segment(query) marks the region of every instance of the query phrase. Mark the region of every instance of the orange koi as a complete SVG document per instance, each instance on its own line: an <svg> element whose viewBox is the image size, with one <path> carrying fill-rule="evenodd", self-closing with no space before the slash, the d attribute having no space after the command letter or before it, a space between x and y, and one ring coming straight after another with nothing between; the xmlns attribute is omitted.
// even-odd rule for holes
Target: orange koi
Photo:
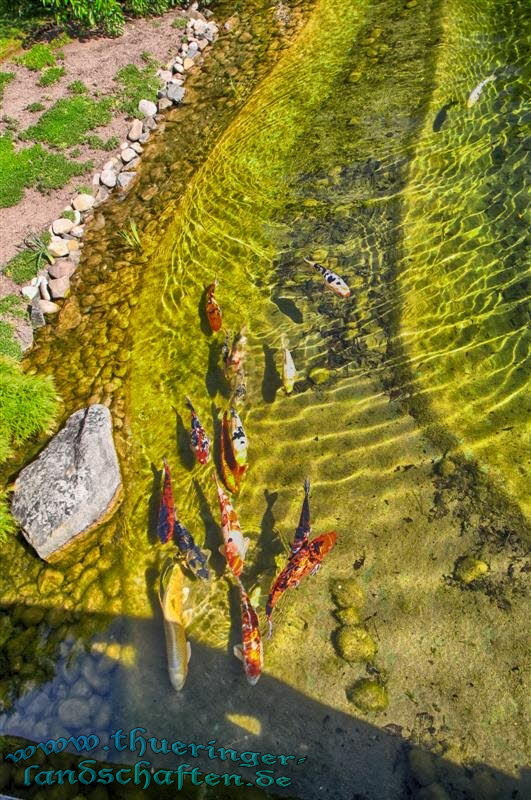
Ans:
<svg viewBox="0 0 531 800"><path fill-rule="evenodd" d="M287 565L277 577L270 590L266 605L266 615L269 626L269 635L271 635L272 628L271 617L274 607L283 593L288 589L297 587L302 579L307 575L313 575L318 571L326 554L334 547L337 537L336 532L328 532L304 543L291 557Z"/></svg>
<svg viewBox="0 0 531 800"><path fill-rule="evenodd" d="M191 423L190 444L192 451L195 455L199 463L203 465L209 461L210 455L210 441L207 436L205 431L200 422L197 414L189 398L186 396L186 404L191 413Z"/></svg>
<svg viewBox="0 0 531 800"><path fill-rule="evenodd" d="M228 414L225 410L222 421L220 448L221 474L223 482L228 491L236 495L240 489L241 482L247 469L247 465L240 466L236 460L232 440Z"/></svg>
<svg viewBox="0 0 531 800"><path fill-rule="evenodd" d="M167 543L171 538L173 534L176 517L175 506L172 488L170 469L167 461L164 457L163 461L162 482L162 486L157 527L157 533L159 538L162 543Z"/></svg>
<svg viewBox="0 0 531 800"><path fill-rule="evenodd" d="M222 554L226 558L229 568L235 577L239 578L243 570L245 557L249 543L249 539L243 536L237 515L228 497L219 483L215 474L214 479L216 483L221 515L221 527L224 543L219 549Z"/></svg>
<svg viewBox="0 0 531 800"><path fill-rule="evenodd" d="M234 650L234 655L243 662L244 668L248 682L252 685L255 685L259 679L263 668L263 645L260 632L258 617L254 608L239 578L238 582L240 593L240 597L242 628L242 644L235 645Z"/></svg>
<svg viewBox="0 0 531 800"><path fill-rule="evenodd" d="M213 332L217 332L221 329L222 323L222 316L221 309L215 297L215 293L218 283L217 279L206 288L206 314L210 327Z"/></svg>

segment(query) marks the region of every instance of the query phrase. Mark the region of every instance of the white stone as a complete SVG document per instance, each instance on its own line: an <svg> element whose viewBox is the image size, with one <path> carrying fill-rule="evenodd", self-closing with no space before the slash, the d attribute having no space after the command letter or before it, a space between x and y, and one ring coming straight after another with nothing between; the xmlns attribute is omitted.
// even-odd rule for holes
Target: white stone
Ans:
<svg viewBox="0 0 531 800"><path fill-rule="evenodd" d="M117 177L115 172L111 170L108 170L101 173L100 180L103 185L109 188L115 187L117 182Z"/></svg>
<svg viewBox="0 0 531 800"><path fill-rule="evenodd" d="M94 198L92 195L85 193L79 193L74 199L72 204L74 209L80 212L84 212L89 210L94 204Z"/></svg>
<svg viewBox="0 0 531 800"><path fill-rule="evenodd" d="M114 170L119 164L120 163L118 158L116 157L112 157L112 158L105 162L105 163L102 168L102 173Z"/></svg>
<svg viewBox="0 0 531 800"><path fill-rule="evenodd" d="M129 130L128 139L133 142L138 140L142 134L142 121L139 119L134 119Z"/></svg>
<svg viewBox="0 0 531 800"><path fill-rule="evenodd" d="M59 310L59 306L55 303L48 300L42 299L38 301L38 306L44 314L48 314L57 313Z"/></svg>
<svg viewBox="0 0 531 800"><path fill-rule="evenodd" d="M185 88L176 84L168 84L167 91L166 90L167 97L175 103L178 103L183 101L185 94Z"/></svg>
<svg viewBox="0 0 531 800"><path fill-rule="evenodd" d="M136 157L136 153L134 149L131 147L126 147L121 153L121 157L124 163L127 163L132 160Z"/></svg>
<svg viewBox="0 0 531 800"><path fill-rule="evenodd" d="M93 176L92 181L93 186L98 186L100 182L101 173L100 172L96 172Z"/></svg>
<svg viewBox="0 0 531 800"><path fill-rule="evenodd" d="M44 280L40 282L39 287L40 294L43 300L51 300L50 291L49 293L48 285L46 280Z"/></svg>
<svg viewBox="0 0 531 800"><path fill-rule="evenodd" d="M52 237L50 243L47 248L51 255L55 257L59 257L66 256L69 251L68 245L66 241L58 237Z"/></svg>
<svg viewBox="0 0 531 800"><path fill-rule="evenodd" d="M27 298L31 301L34 298L39 294L39 287L34 285L29 285L22 287L21 292L22 295Z"/></svg>
<svg viewBox="0 0 531 800"><path fill-rule="evenodd" d="M160 78L162 82L166 82L170 80L172 76L172 72L169 70L158 69L156 74Z"/></svg>
<svg viewBox="0 0 531 800"><path fill-rule="evenodd" d="M77 238L81 238L84 232L84 226L82 225L78 225L71 230L71 235L76 237Z"/></svg>
<svg viewBox="0 0 531 800"><path fill-rule="evenodd" d="M146 117L153 117L157 112L157 105L153 102L148 100L142 99L139 103L138 107L140 112Z"/></svg>
<svg viewBox="0 0 531 800"><path fill-rule="evenodd" d="M209 43L208 40L203 38L204 39L200 39L198 43L200 51L202 51L207 47Z"/></svg>
<svg viewBox="0 0 531 800"><path fill-rule="evenodd" d="M185 57L183 65L185 70L186 71L190 70L194 66L194 62L195 63L193 59L189 57Z"/></svg>
<svg viewBox="0 0 531 800"><path fill-rule="evenodd" d="M54 234L58 236L62 234L69 233L71 229L75 226L74 222L68 219L64 218L60 218L55 220L52 224L52 230Z"/></svg>
<svg viewBox="0 0 531 800"><path fill-rule="evenodd" d="M143 149L140 143L138 142L133 142L130 148L138 154L142 153L143 151Z"/></svg>
<svg viewBox="0 0 531 800"><path fill-rule="evenodd" d="M185 70L184 71L184 66L179 61L178 63L176 62L173 66L174 71L180 74L183 74Z"/></svg>
<svg viewBox="0 0 531 800"><path fill-rule="evenodd" d="M123 189L127 188L135 176L135 172L130 172L124 171L119 174L118 179L118 185Z"/></svg>

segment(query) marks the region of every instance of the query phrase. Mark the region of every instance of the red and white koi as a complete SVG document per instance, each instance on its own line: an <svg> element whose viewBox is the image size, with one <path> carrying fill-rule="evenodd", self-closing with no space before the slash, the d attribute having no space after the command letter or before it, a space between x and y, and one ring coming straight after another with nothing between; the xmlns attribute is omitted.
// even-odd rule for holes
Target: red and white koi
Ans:
<svg viewBox="0 0 531 800"><path fill-rule="evenodd" d="M220 330L222 325L222 314L221 309L215 297L215 292L218 285L217 279L206 288L206 314L210 327L213 332L216 332Z"/></svg>
<svg viewBox="0 0 531 800"><path fill-rule="evenodd" d="M195 455L199 463L203 465L209 461L210 455L210 441L205 431L200 422L197 414L188 396L185 402L191 413L191 423L190 444L192 451Z"/></svg>
<svg viewBox="0 0 531 800"><path fill-rule="evenodd" d="M162 543L167 543L171 538L173 534L176 517L175 505L174 500L169 466L165 457L163 461L162 482L162 486L157 527L157 532L159 539Z"/></svg>
<svg viewBox="0 0 531 800"><path fill-rule="evenodd" d="M244 326L235 337L229 350L228 344L224 353L225 368L228 375L235 374L242 368L245 360L247 339L246 332L246 326Z"/></svg>
<svg viewBox="0 0 531 800"><path fill-rule="evenodd" d="M214 479L216 483L221 515L221 528L224 544L220 546L219 550L226 559L230 570L237 579L243 571L245 557L249 544L249 539L244 537L240 525L238 517L228 497L214 474Z"/></svg>
<svg viewBox="0 0 531 800"><path fill-rule="evenodd" d="M251 685L255 685L259 679L263 668L263 646L259 626L258 616L240 580L237 580L240 592L241 619L242 621L242 643L234 647L234 655L243 662L245 673L248 681Z"/></svg>
<svg viewBox="0 0 531 800"><path fill-rule="evenodd" d="M321 275L324 280L326 285L337 295L344 298L348 298L352 292L346 283L340 276L318 263L305 258L304 260L316 270Z"/></svg>
<svg viewBox="0 0 531 800"><path fill-rule="evenodd" d="M240 467L245 467L247 463L248 440L240 417L234 407L229 408L229 432L233 456L236 464Z"/></svg>
<svg viewBox="0 0 531 800"><path fill-rule="evenodd" d="M288 338L286 334L282 334L281 340L282 350L282 382L287 395L291 394L293 390L297 375L297 371L290 351Z"/></svg>
<svg viewBox="0 0 531 800"><path fill-rule="evenodd" d="M334 531L317 536L313 540L305 542L289 560L288 563L275 580L270 590L266 605L266 615L269 626L269 635L271 635L272 628L271 617L274 607L284 592L290 588L296 588L305 576L315 574L319 569L326 554L332 549L336 542L337 535Z"/></svg>

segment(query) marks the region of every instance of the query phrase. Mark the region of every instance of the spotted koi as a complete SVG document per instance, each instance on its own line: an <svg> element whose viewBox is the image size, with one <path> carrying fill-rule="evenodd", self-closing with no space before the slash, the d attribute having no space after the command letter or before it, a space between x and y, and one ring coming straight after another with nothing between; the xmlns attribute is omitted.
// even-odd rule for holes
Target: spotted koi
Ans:
<svg viewBox="0 0 531 800"><path fill-rule="evenodd" d="M213 332L217 332L221 329L222 323L222 316L221 309L215 297L215 292L218 285L217 279L206 288L206 314L210 327Z"/></svg>
<svg viewBox="0 0 531 800"><path fill-rule="evenodd" d="M240 594L241 617L242 623L242 643L234 647L234 655L243 662L245 673L248 681L251 685L255 685L259 679L263 668L263 646L259 626L258 616L239 578L238 583Z"/></svg>
<svg viewBox="0 0 531 800"><path fill-rule="evenodd" d="M221 515L221 528L224 544L220 546L219 550L226 559L230 570L237 579L243 571L245 557L249 543L249 538L244 538L237 515L228 497L214 474L214 479L216 483Z"/></svg>
<svg viewBox="0 0 531 800"><path fill-rule="evenodd" d="M286 394L290 395L293 390L297 375L297 371L289 348L289 342L287 337L284 333L281 340L282 344L282 381Z"/></svg>
<svg viewBox="0 0 531 800"><path fill-rule="evenodd" d="M229 410L229 429L232 453L236 464L240 467L245 467L247 463L247 458L248 440L240 417L237 411L232 406Z"/></svg>
<svg viewBox="0 0 531 800"><path fill-rule="evenodd" d="M209 580L210 576L208 567L209 551L204 551L196 544L192 535L184 525L176 518L174 525L174 539L176 544L188 567L197 578L204 580Z"/></svg>
<svg viewBox="0 0 531 800"><path fill-rule="evenodd" d="M176 517L170 470L167 460L163 458L162 482L162 486L157 527L157 532L159 539L162 543L167 543L171 538L173 531Z"/></svg>
<svg viewBox="0 0 531 800"><path fill-rule="evenodd" d="M230 349L227 342L224 353L225 369L227 376L235 375L242 367L244 363L246 355L246 346L247 342L246 329L246 325L235 336Z"/></svg>
<svg viewBox="0 0 531 800"><path fill-rule="evenodd" d="M347 284L340 276L318 263L305 258L304 260L314 268L323 278L327 286L336 294L341 297L346 298L350 297L351 291Z"/></svg>
<svg viewBox="0 0 531 800"><path fill-rule="evenodd" d="M190 444L192 451L201 465L205 464L209 461L210 455L210 441L207 436L205 431L200 422L197 414L188 396L185 402L191 413L191 423Z"/></svg>

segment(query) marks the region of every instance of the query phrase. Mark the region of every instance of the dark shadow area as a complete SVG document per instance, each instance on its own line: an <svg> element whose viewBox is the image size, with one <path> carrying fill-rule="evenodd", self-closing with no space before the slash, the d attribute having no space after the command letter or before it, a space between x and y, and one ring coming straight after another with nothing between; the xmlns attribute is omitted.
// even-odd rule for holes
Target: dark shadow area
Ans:
<svg viewBox="0 0 531 800"><path fill-rule="evenodd" d="M303 314L292 299L273 295L272 300L278 308L280 312L284 314L296 324L301 324L303 321Z"/></svg>
<svg viewBox="0 0 531 800"><path fill-rule="evenodd" d="M204 772L242 774L245 785L224 795L224 788L175 791L153 784L150 791L142 790L142 796L196 798L259 798L263 795L252 785L257 770L271 769L274 778L286 775L293 783L282 790L272 785L270 791L301 800L405 800L409 798L451 798L457 800L523 800L529 796L531 771L523 769L518 780L483 763L458 766L392 722L392 710L378 718L383 727L377 727L352 708L352 715L339 711L299 692L266 673L254 688L247 683L240 663L231 653L191 641L191 659L185 688L177 694L168 683L163 626L153 586L154 574L146 574L154 615L152 619L118 616L101 632L84 641L67 635L52 680L32 684L16 702L2 701L0 732L4 737L25 737L26 742L1 739L0 791L22 798L42 797L42 786L23 787L23 767L37 762L42 770L76 768L80 759L93 758L115 765L147 760L157 769L173 770L183 762ZM200 744L213 740L216 748L231 748L235 754L215 749L209 758L205 749L184 751L177 755L127 749L118 752L109 736L120 727L126 732L139 727L146 728L145 737ZM62 754L31 754L17 766L4 756L19 747L52 739L85 736L95 732L101 741L91 750L80 751L84 744L71 742ZM239 641L239 603L235 587L231 594L232 641ZM106 798L137 796L140 790L113 783L106 787ZM55 788L49 796L70 798L77 794L91 797L96 785L78 786L75 792L69 786L63 794ZM108 618L95 614L87 616L95 629ZM276 764L259 763L263 753L277 755ZM12 617L16 606L3 608ZM278 755L293 756L282 764ZM80 682L89 688L80 693ZM420 708L417 717L426 716Z"/></svg>
<svg viewBox="0 0 531 800"><path fill-rule="evenodd" d="M190 433L191 425L186 428L183 418L178 410L174 407L176 418L176 444L180 462L183 468L191 472L195 464L195 457L190 446Z"/></svg>
<svg viewBox="0 0 531 800"><path fill-rule="evenodd" d="M200 323L200 327L203 334L209 337L213 335L213 333L210 327L206 313L207 286L202 291L200 299L198 303L198 315Z"/></svg>
<svg viewBox="0 0 531 800"><path fill-rule="evenodd" d="M264 371L262 383L262 396L265 403L273 403L275 399L277 390L282 387L282 382L279 375L275 359L276 355L276 351L268 345L264 343L263 347L264 355Z"/></svg>
<svg viewBox="0 0 531 800"><path fill-rule="evenodd" d="M221 356L221 341L218 339L209 342L209 351L207 369L205 377L205 383L207 391L210 397L214 397L218 392L227 398L230 396L230 388L229 388L220 364Z"/></svg>
<svg viewBox="0 0 531 800"><path fill-rule="evenodd" d="M278 492L270 492L266 488L264 495L266 506L260 525L260 533L256 545L256 558L252 565L247 572L248 580L251 585L262 575L268 576L268 584L270 583L269 576L276 571L275 555L284 551L284 547L278 531L275 527L275 517L273 511L273 507L278 497Z"/></svg>
<svg viewBox="0 0 531 800"><path fill-rule="evenodd" d="M151 468L153 480L149 496L147 525L148 529L148 539L151 544L156 544L158 541L158 534L157 530L161 493L161 475L160 470L151 462Z"/></svg>
<svg viewBox="0 0 531 800"><path fill-rule="evenodd" d="M205 529L204 547L211 551L211 555L210 565L218 577L222 575L225 569L226 561L219 551L219 546L222 540L221 535L221 529L219 524L213 516L210 505L198 481L194 479L193 483L199 503L199 513Z"/></svg>

